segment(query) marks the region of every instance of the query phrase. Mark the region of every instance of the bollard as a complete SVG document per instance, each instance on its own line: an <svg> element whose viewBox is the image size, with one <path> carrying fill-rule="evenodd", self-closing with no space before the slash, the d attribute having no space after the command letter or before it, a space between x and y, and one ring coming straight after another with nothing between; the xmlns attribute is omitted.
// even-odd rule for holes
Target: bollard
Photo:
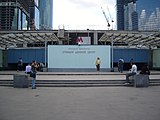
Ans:
<svg viewBox="0 0 160 120"><path fill-rule="evenodd" d="M13 86L15 88L28 88L29 86L29 75L25 74L16 74L14 75Z"/></svg>
<svg viewBox="0 0 160 120"><path fill-rule="evenodd" d="M148 87L149 85L149 75L139 74L135 75L134 76L134 87Z"/></svg>

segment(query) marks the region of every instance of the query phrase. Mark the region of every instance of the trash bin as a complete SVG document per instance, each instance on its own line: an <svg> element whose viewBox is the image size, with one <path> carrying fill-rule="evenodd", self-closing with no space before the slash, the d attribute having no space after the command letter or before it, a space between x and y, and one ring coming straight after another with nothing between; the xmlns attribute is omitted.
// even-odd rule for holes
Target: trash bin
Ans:
<svg viewBox="0 0 160 120"><path fill-rule="evenodd" d="M15 88L28 88L29 86L29 75L25 74L16 74L14 75L13 86Z"/></svg>

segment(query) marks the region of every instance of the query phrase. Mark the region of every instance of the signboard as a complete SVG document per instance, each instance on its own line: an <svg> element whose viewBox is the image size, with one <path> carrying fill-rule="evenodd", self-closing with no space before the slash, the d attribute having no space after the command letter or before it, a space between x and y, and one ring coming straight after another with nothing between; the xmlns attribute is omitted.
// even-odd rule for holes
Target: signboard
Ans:
<svg viewBox="0 0 160 120"><path fill-rule="evenodd" d="M95 62L97 57L100 57L101 61L101 68L110 68L110 46L97 46L99 45L91 46L87 46L69 45L49 45L48 48L48 68L95 68Z"/></svg>
<svg viewBox="0 0 160 120"><path fill-rule="evenodd" d="M81 45L85 44L86 45L90 45L91 43L91 38L89 37L78 37L76 40L76 44L77 42L79 46L80 45L83 44Z"/></svg>

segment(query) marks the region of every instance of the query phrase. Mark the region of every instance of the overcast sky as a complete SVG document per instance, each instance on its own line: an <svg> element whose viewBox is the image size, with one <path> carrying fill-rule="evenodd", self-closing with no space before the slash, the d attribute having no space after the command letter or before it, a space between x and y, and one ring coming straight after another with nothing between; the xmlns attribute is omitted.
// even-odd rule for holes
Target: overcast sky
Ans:
<svg viewBox="0 0 160 120"><path fill-rule="evenodd" d="M63 28L63 25L65 29L73 29L77 30L80 29L86 30L85 29L113 29L111 28L115 29L116 27L116 0L53 0L53 29ZM111 27L109 28L107 26L107 22L102 12L101 6L103 8L109 21L111 25ZM114 20L113 27L112 26L111 18ZM110 16L111 13L111 17Z"/></svg>

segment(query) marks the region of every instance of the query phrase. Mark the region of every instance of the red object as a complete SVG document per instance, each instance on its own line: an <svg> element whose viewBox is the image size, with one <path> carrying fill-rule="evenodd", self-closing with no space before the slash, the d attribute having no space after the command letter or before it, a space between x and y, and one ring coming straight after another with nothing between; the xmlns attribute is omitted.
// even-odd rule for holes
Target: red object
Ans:
<svg viewBox="0 0 160 120"><path fill-rule="evenodd" d="M76 40L76 43L82 43L83 41L82 37L78 37Z"/></svg>

